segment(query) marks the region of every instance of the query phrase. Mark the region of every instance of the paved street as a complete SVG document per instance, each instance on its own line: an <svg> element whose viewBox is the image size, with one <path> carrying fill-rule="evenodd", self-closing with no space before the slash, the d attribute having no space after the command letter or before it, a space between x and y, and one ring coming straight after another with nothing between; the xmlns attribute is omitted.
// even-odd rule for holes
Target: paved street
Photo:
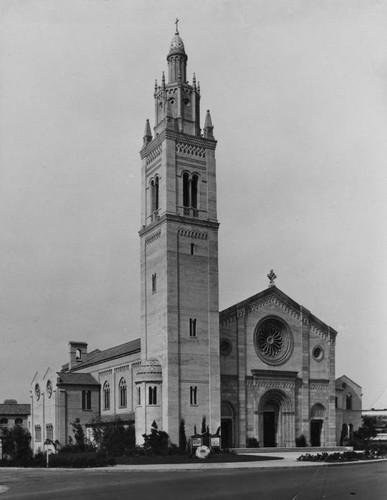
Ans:
<svg viewBox="0 0 387 500"><path fill-rule="evenodd" d="M378 463L288 468L223 470L169 471L158 472L150 471L135 472L126 470L107 469L101 470L0 470L0 485L8 487L8 490L0 495L0 500L15 499L76 499L95 500L106 499L117 500L126 499L144 500L149 499L172 500L227 500L235 499L242 500L336 500L353 498L365 500L385 500L387 496L387 462Z"/></svg>

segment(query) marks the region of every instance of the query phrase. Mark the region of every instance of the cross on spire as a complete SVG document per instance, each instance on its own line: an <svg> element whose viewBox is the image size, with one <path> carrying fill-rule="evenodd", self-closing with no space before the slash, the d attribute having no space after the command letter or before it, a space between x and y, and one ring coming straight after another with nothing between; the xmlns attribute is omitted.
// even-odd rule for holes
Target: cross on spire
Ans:
<svg viewBox="0 0 387 500"><path fill-rule="evenodd" d="M174 34L179 35L178 26L179 19L177 17L175 22L176 26L176 33Z"/></svg>

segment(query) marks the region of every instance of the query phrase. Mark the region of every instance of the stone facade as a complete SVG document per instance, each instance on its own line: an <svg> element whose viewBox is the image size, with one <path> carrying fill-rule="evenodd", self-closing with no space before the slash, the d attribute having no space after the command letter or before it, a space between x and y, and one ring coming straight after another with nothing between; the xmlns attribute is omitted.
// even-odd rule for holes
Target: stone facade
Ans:
<svg viewBox="0 0 387 500"><path fill-rule="evenodd" d="M302 435L314 446L333 446L336 442L335 399L335 340L337 332L314 316L273 285L266 290L220 313L220 339L222 406L222 431L224 443L230 446L246 446L248 440L258 442L260 446L273 446L290 447L295 445L295 439Z"/></svg>
<svg viewBox="0 0 387 500"><path fill-rule="evenodd" d="M362 388L348 377L344 375L336 379L336 396L335 400L336 412L336 442L340 444L351 440L353 431L358 429L361 424L362 408Z"/></svg>

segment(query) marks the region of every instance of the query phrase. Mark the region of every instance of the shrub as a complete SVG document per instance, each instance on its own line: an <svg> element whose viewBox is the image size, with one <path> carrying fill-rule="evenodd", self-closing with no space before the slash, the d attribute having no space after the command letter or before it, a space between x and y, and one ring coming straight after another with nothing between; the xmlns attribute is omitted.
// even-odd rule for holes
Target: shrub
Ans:
<svg viewBox="0 0 387 500"><path fill-rule="evenodd" d="M249 437L247 440L247 447L250 448L257 448L259 447L259 443L257 439L253 437Z"/></svg>
<svg viewBox="0 0 387 500"><path fill-rule="evenodd" d="M306 447L307 445L306 439L304 435L302 433L300 436L295 439L296 447Z"/></svg>
<svg viewBox="0 0 387 500"><path fill-rule="evenodd" d="M181 453L185 453L187 449L187 441L185 429L185 422L183 418L182 418L180 422L179 431L179 448Z"/></svg>
<svg viewBox="0 0 387 500"><path fill-rule="evenodd" d="M49 460L49 467L56 468L60 467L71 468L103 467L108 466L115 465L115 459L107 456L102 453L94 452L80 452L76 453L62 453L54 454L50 455Z"/></svg>
<svg viewBox="0 0 387 500"><path fill-rule="evenodd" d="M144 439L144 448L148 454L159 455L167 455L168 453L169 435L164 431L158 430L157 422L153 421L150 434L143 434L142 436Z"/></svg>
<svg viewBox="0 0 387 500"><path fill-rule="evenodd" d="M101 420L94 420L93 437L100 451L110 456L114 456L131 455L135 447L135 430L134 426L125 427L121 419L119 418L107 425L102 425Z"/></svg>
<svg viewBox="0 0 387 500"><path fill-rule="evenodd" d="M9 460L23 466L32 460L32 451L30 446L31 436L28 430L20 426L17 425L9 429L3 429L3 439L2 437L3 455Z"/></svg>

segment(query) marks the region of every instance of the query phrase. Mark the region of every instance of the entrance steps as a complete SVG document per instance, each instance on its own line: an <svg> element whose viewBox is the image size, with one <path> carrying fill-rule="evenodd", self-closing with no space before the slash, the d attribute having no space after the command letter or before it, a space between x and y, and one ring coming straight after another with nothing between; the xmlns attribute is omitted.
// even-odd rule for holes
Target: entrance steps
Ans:
<svg viewBox="0 0 387 500"><path fill-rule="evenodd" d="M273 447L251 448L232 448L231 450L239 454L276 453L283 453L294 452L302 454L311 453L336 452L352 451L352 447L339 446L333 447L291 447L287 448L283 447Z"/></svg>

